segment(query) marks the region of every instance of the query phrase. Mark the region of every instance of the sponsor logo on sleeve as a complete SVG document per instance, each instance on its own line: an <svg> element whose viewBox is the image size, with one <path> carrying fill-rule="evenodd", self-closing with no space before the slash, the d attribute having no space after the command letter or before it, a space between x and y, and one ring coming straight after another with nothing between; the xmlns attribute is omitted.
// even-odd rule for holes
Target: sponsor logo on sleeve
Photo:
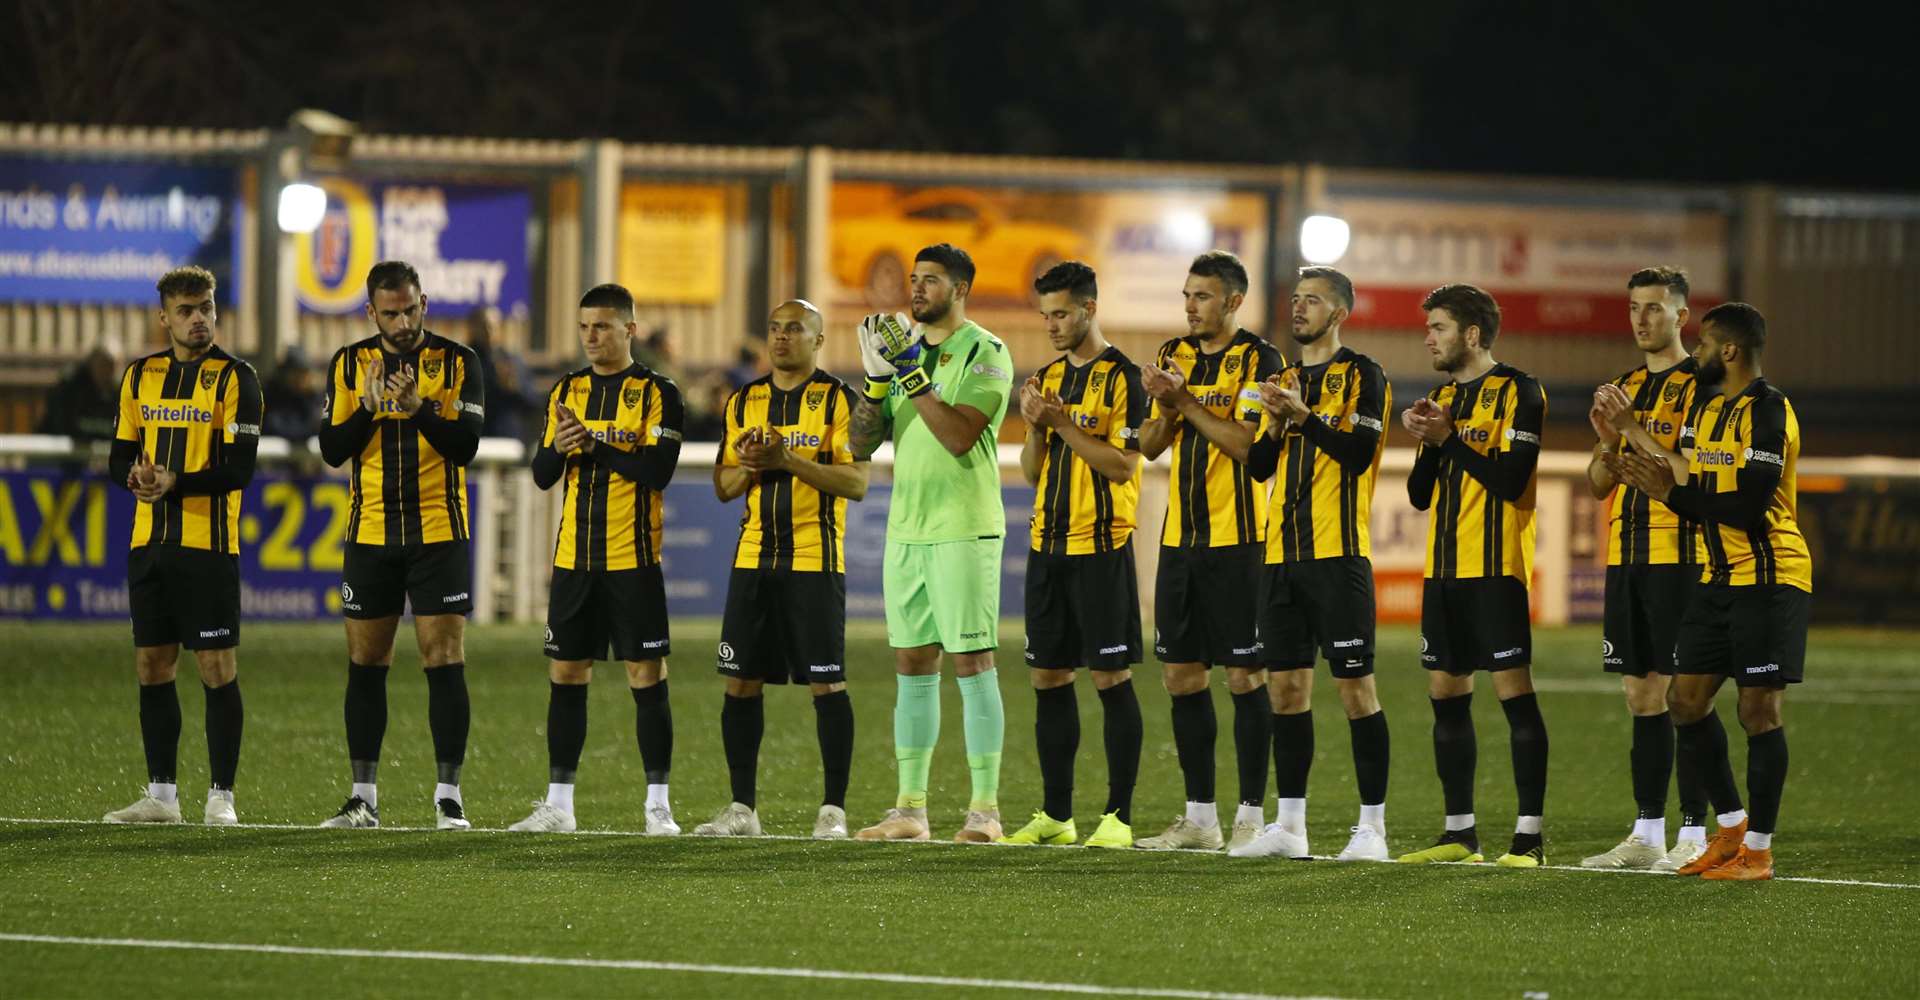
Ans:
<svg viewBox="0 0 1920 1000"><path fill-rule="evenodd" d="M1378 432L1383 432L1383 425L1381 421L1377 419L1359 415L1354 415L1353 422L1358 426L1363 427Z"/></svg>
<svg viewBox="0 0 1920 1000"><path fill-rule="evenodd" d="M1508 440L1538 445L1540 441L1539 435L1529 432L1522 431L1509 427L1505 432L1505 436Z"/></svg>
<svg viewBox="0 0 1920 1000"><path fill-rule="evenodd" d="M1744 453L1747 460L1751 462L1755 461L1784 467L1784 458L1780 454L1748 448Z"/></svg>

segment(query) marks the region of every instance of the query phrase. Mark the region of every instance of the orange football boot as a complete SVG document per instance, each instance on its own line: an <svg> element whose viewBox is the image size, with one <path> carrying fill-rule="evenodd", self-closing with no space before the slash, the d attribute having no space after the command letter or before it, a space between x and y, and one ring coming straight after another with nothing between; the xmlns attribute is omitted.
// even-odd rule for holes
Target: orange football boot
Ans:
<svg viewBox="0 0 1920 1000"><path fill-rule="evenodd" d="M1773 873L1771 849L1750 849L1743 845L1733 859L1701 873L1701 878L1712 880L1736 880L1740 881L1771 880Z"/></svg>
<svg viewBox="0 0 1920 1000"><path fill-rule="evenodd" d="M1743 837L1748 828L1748 821L1744 819L1734 827L1718 827L1701 855L1676 871L1677 876L1699 876L1710 869L1734 860L1742 850Z"/></svg>

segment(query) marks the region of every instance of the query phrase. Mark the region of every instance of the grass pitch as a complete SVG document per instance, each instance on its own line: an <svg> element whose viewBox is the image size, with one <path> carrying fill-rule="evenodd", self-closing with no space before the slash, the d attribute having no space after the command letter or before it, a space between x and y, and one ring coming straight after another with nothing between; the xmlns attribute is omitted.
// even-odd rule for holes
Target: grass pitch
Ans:
<svg viewBox="0 0 1920 1000"><path fill-rule="evenodd" d="M0 679L0 818L0 850L0 996L367 994L387 996L1047 995L1524 996L1914 995L1920 984L1920 810L1909 730L1920 718L1920 647L1911 633L1817 630L1809 646L1808 682L1787 696L1792 765L1776 853L1781 882L1736 886L1631 874L1236 860L1195 854L638 838L644 791L624 681L617 667L596 678L576 809L586 836L291 829L113 828L85 823L132 800L145 783L126 628L6 623L0 636L14 653ZM340 712L345 648L338 626L247 625L240 664L248 717L237 802L243 823L310 827L336 808L347 786ZM1633 819L1626 760L1629 724L1614 680L1599 673L1595 628L1536 631L1537 675L1553 744L1546 831L1549 862L1567 866L1618 841ZM522 817L545 787L545 674L536 627L484 627L467 641L474 724L463 788L476 827L500 828ZM1440 826L1424 680L1410 629L1381 631L1381 692L1395 736L1388 837L1396 853L1428 844ZM727 786L717 727L721 685L707 664L715 623L676 624L674 808L688 830L726 802ZM820 794L812 713L803 690L769 689L759 809L769 834L806 835ZM381 817L390 827L430 827L433 771L423 682L405 629L391 680ZM890 654L872 626L855 625L847 649L858 728L849 820L868 824L893 800ZM1338 851L1356 812L1346 725L1323 669L1316 692L1317 751L1309 829L1316 852ZM1135 836L1154 834L1180 809L1181 785L1155 664L1136 675L1148 732L1135 808ZM1018 624L1002 633L1008 736L1001 804L1010 830L1040 803ZM1485 684L1474 708L1482 747L1477 809L1486 848L1503 849L1513 815L1503 716ZM957 688L949 680L932 792L936 836L953 834L967 797ZM1105 796L1098 701L1084 681L1077 806L1084 836ZM195 821L206 777L200 696L183 662L182 802ZM1216 681L1222 811L1233 801L1231 707ZM1738 775L1745 749L1724 695Z"/></svg>

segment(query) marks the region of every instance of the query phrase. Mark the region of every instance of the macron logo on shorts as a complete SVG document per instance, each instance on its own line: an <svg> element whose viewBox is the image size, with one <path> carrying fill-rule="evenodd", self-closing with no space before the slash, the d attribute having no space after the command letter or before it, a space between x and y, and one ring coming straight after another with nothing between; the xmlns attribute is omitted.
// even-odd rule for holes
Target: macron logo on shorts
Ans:
<svg viewBox="0 0 1920 1000"><path fill-rule="evenodd" d="M1779 671L1781 667L1776 663L1770 663L1746 668L1745 673L1750 675L1757 674L1775 673Z"/></svg>
<svg viewBox="0 0 1920 1000"><path fill-rule="evenodd" d="M651 649L663 647L669 643L667 639L646 641L642 643L642 648L647 649Z"/></svg>
<svg viewBox="0 0 1920 1000"><path fill-rule="evenodd" d="M1105 647L1099 649L1099 655L1105 655L1123 653L1129 652L1130 647L1127 643L1118 645Z"/></svg>
<svg viewBox="0 0 1920 1000"><path fill-rule="evenodd" d="M202 630L199 634L199 638L217 638L231 635L231 630L227 628L221 628L210 630Z"/></svg>
<svg viewBox="0 0 1920 1000"><path fill-rule="evenodd" d="M462 592L458 594L443 596L442 603L454 603L469 599L469 592Z"/></svg>
<svg viewBox="0 0 1920 1000"><path fill-rule="evenodd" d="M829 674L841 671L841 665L837 664L811 664L808 669L811 673L820 674Z"/></svg>
<svg viewBox="0 0 1920 1000"><path fill-rule="evenodd" d="M1364 639L1360 638L1354 638L1346 640L1337 640L1332 644L1334 648L1341 649L1358 647L1364 645Z"/></svg>
<svg viewBox="0 0 1920 1000"><path fill-rule="evenodd" d="M1496 660L1510 658L1521 654L1523 650L1518 647L1496 652L1492 655Z"/></svg>

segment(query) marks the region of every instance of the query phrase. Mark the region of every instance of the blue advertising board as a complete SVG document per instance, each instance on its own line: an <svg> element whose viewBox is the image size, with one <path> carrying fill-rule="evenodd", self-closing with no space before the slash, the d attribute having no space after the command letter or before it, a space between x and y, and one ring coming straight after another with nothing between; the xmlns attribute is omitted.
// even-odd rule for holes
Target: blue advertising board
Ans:
<svg viewBox="0 0 1920 1000"><path fill-rule="evenodd" d="M0 158L0 301L146 305L156 301L155 283L161 274L174 267L193 263L211 269L225 288L238 288L235 173L232 168Z"/></svg>
<svg viewBox="0 0 1920 1000"><path fill-rule="evenodd" d="M127 619L126 559L136 499L104 477L51 468L0 472L0 617L55 619ZM337 618L346 528L351 504L348 480L262 469L244 492L240 525L242 613L247 620L303 620Z"/></svg>
<svg viewBox="0 0 1920 1000"><path fill-rule="evenodd" d="M662 560L672 617L722 615L742 512L740 503L718 504L710 485L703 483L673 483L664 492ZM881 584L890 485L873 485L863 501L848 503L844 540L846 567L847 614L851 618L883 618L884 612ZM1001 616L1019 618L1023 613L1025 564L1029 543L1028 522L1035 493L1029 486L1003 487L1007 526L1001 577Z"/></svg>
<svg viewBox="0 0 1920 1000"><path fill-rule="evenodd" d="M296 297L302 311L321 314L357 313L367 302L364 283L368 271L377 261L397 259L411 263L419 271L430 315L457 315L481 306L493 306L510 315L532 308L528 230L532 215L532 192L523 186L450 184L427 181L366 182L331 176L314 181L328 193L328 208L317 231L295 237Z"/></svg>

